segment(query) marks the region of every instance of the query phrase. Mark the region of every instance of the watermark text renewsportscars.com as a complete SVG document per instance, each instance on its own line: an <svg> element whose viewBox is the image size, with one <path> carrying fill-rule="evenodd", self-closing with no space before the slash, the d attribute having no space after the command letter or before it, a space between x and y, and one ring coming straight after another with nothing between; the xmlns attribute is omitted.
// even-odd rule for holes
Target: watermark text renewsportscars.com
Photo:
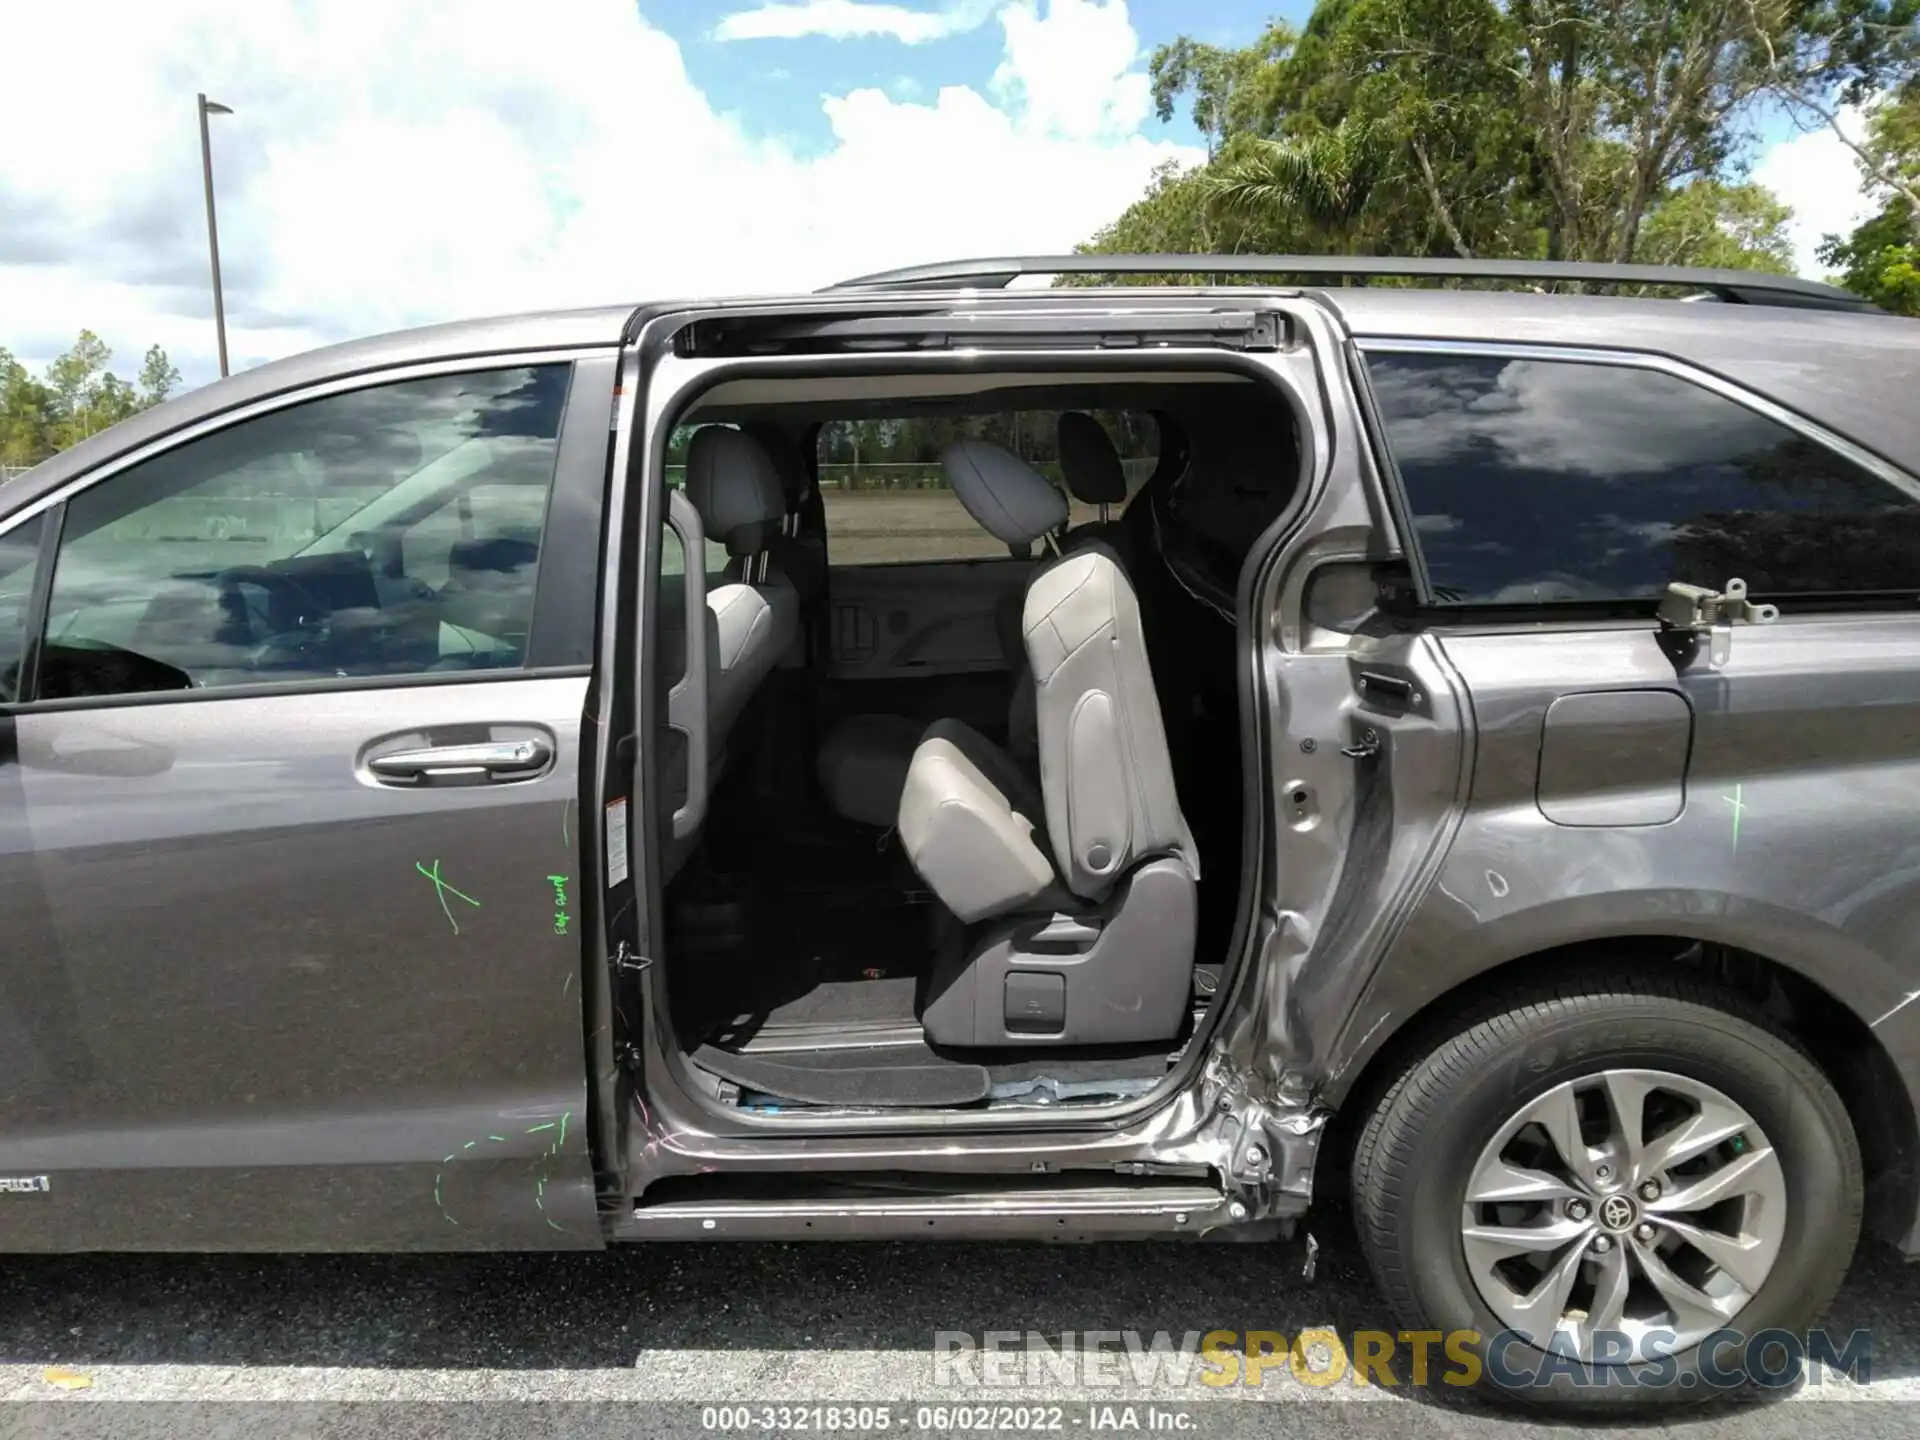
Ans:
<svg viewBox="0 0 1920 1440"><path fill-rule="evenodd" d="M1857 1329L1843 1336L1816 1329L1804 1335L1776 1328L1749 1334L1727 1328L1708 1337L1696 1355L1675 1353L1673 1331L1595 1331L1585 1358L1574 1351L1571 1337L1561 1335L1544 1350L1514 1332L1356 1330L1344 1338L1332 1328L1309 1328L1291 1335L1266 1330L1158 1331L938 1331L933 1346L933 1385L963 1389L1258 1387L1263 1385L1471 1387L1489 1380L1511 1390L1535 1386L1724 1388L1820 1383L1833 1374L1863 1386L1871 1380L1872 1332Z"/></svg>

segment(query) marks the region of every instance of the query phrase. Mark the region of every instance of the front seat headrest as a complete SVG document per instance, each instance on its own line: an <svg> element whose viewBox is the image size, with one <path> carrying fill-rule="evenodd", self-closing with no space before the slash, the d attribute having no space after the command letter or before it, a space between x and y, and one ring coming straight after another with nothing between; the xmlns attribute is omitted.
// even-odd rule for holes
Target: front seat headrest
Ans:
<svg viewBox="0 0 1920 1440"><path fill-rule="evenodd" d="M1085 504L1102 506L1123 504L1127 498L1127 481L1121 457L1109 434L1096 418L1083 412L1064 412L1057 421L1057 445L1064 478L1073 497Z"/></svg>
<svg viewBox="0 0 1920 1440"><path fill-rule="evenodd" d="M954 492L969 514L996 538L1011 546L1027 545L1059 530L1066 522L1069 510L1067 498L1046 478L1004 447L983 440L969 439L957 442L944 452L941 463Z"/></svg>
<svg viewBox="0 0 1920 1440"><path fill-rule="evenodd" d="M689 446L686 491L701 519L707 537L724 543L731 556L752 554L766 548L786 510L784 491L772 459L757 441L739 430L710 425L695 432Z"/></svg>

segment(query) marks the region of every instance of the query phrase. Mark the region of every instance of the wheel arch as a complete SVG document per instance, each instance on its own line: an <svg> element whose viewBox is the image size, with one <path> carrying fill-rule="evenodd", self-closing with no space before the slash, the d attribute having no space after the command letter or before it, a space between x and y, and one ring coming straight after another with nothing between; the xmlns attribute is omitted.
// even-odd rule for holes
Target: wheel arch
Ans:
<svg viewBox="0 0 1920 1440"><path fill-rule="evenodd" d="M1857 1133L1867 1178L1866 1231L1912 1254L1920 1251L1920 1120L1913 1086L1867 1018L1803 967L1770 953L1676 929L1669 933L1626 933L1588 938L1498 958L1453 979L1453 983L1391 1025L1376 1023L1318 1094L1333 1111L1316 1165L1315 1198L1331 1199L1344 1189L1353 1144L1373 1107L1407 1066L1451 1034L1493 1011L1516 989L1618 961L1652 961L1686 968L1757 1005L1810 1055L1837 1089Z"/></svg>

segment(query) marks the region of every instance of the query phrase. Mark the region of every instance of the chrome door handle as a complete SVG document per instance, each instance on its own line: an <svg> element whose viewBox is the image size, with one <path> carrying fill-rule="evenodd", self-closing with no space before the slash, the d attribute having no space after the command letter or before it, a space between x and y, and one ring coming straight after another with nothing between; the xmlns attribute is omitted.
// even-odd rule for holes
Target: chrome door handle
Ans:
<svg viewBox="0 0 1920 1440"><path fill-rule="evenodd" d="M525 779L544 770L553 759L553 748L543 740L530 738L519 740L409 749L371 757L365 762L370 770L381 779L410 783L425 781L475 781Z"/></svg>

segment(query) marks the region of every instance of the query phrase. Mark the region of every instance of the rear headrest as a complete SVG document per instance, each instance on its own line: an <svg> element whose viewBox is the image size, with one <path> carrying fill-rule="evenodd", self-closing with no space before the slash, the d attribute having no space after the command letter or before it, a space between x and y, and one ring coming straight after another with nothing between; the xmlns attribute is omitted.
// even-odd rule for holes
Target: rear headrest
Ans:
<svg viewBox="0 0 1920 1440"><path fill-rule="evenodd" d="M1068 520L1068 499L1042 475L1002 446L971 438L950 446L942 456L943 469L956 495L971 516L999 540L1010 545L1026 545L1058 530Z"/></svg>
<svg viewBox="0 0 1920 1440"><path fill-rule="evenodd" d="M686 492L699 514L707 537L726 544L731 554L749 553L764 547L786 510L784 494L773 460L756 440L740 431L720 426L709 426L696 431L689 446Z"/></svg>
<svg viewBox="0 0 1920 1440"><path fill-rule="evenodd" d="M1092 416L1083 412L1065 412L1060 415L1057 425L1057 440L1060 461L1067 486L1074 498L1089 505L1122 505L1127 500L1127 484L1124 468L1117 449L1105 428Z"/></svg>

